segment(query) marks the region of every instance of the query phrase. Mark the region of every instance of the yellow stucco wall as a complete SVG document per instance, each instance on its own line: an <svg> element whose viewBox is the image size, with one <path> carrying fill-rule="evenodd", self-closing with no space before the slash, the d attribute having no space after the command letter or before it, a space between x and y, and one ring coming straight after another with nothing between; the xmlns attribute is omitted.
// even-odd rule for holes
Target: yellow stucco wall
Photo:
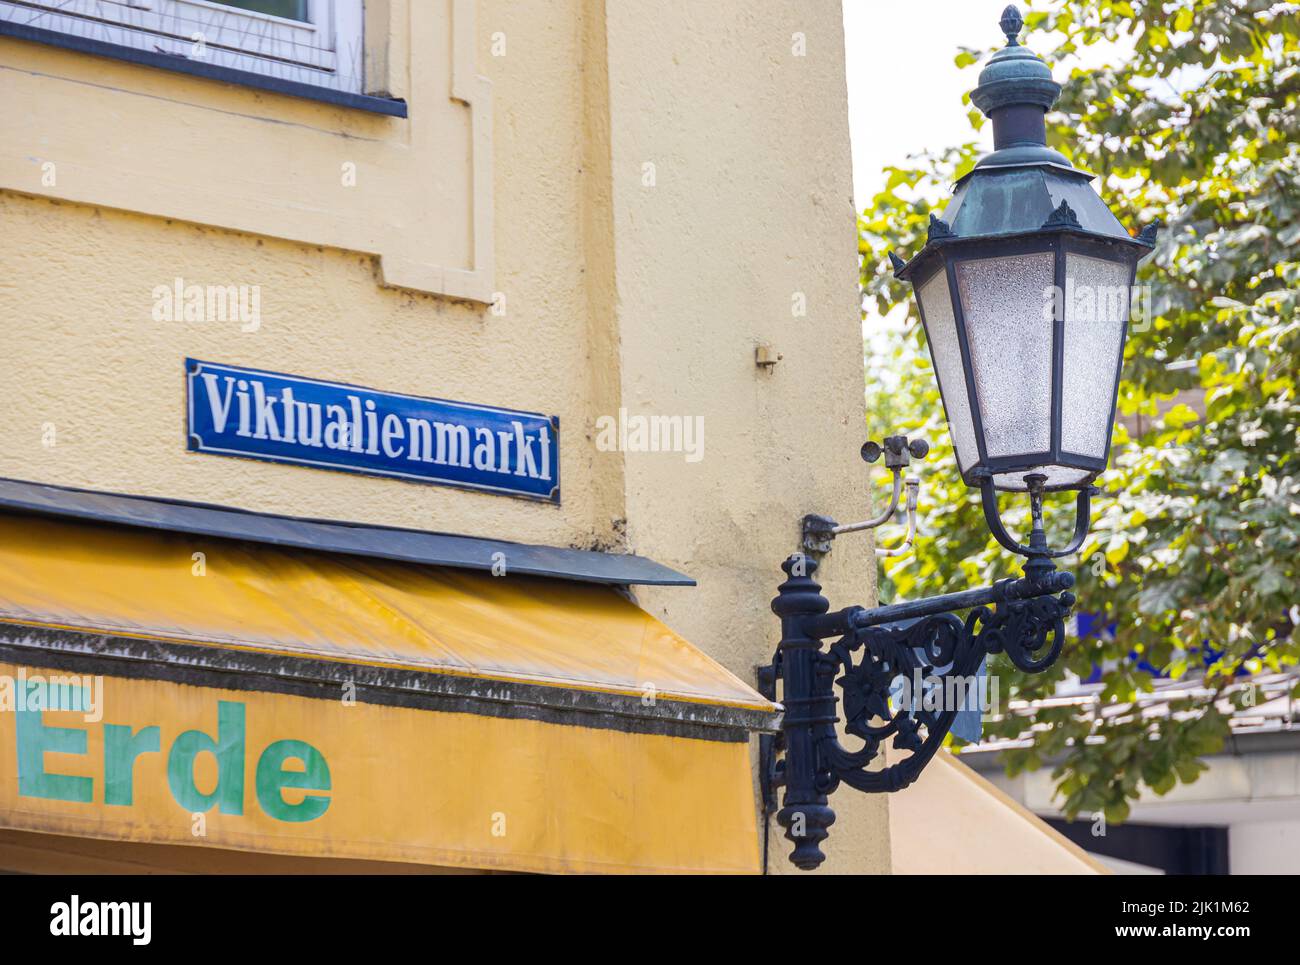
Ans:
<svg viewBox="0 0 1300 965"><path fill-rule="evenodd" d="M555 413L576 429L592 422L579 199L584 128L578 83L578 2L566 6L502 3L479 11L479 69L493 78L497 98L494 196L500 264L493 288L507 294L506 313L384 284L378 258L327 245L309 245L136 212L160 207L146 180L136 181L136 196L113 195L114 205L71 204L9 192L3 194L3 263L13 284L0 307L7 330L24 333L10 355L25 377L7 381L4 400L17 415L0 433L0 475L109 490L201 500L263 511L416 527L565 545L608 538L612 523L594 518L595 492L607 488L578 437L563 439L564 505L558 509L442 488L187 453L182 445L181 361L186 355L410 393ZM12 40L0 40L0 80L5 86L3 186L37 192L44 160L56 164L57 183L40 194L94 194L48 145L84 140L83 155L113 158L126 151L137 129L171 136L191 149L169 171L173 189L252 191L252 180L238 180L242 157L292 156L297 170L312 166L302 153L332 148L319 164L334 173L362 124L418 129L431 101L448 99L447 78L410 93L412 120L354 118L355 112ZM260 285L262 323L255 333L226 322L154 322L152 290L178 277L191 284ZM157 132L159 87L216 125L215 136L199 121ZM449 2L419 7L411 48L446 49L436 10L450 17ZM418 196L426 183L404 169L372 174ZM488 37L500 29L517 38L505 58L487 55ZM327 212L346 192L330 183L315 205ZM270 207L292 170L259 189ZM282 237L311 233L309 220L276 230ZM460 168L468 164L466 144L452 144ZM447 233L462 233L459 211L447 219ZM317 139L300 143L292 134L309 125ZM236 220L216 204L212 221ZM53 426L57 445L43 446L46 427Z"/></svg>
<svg viewBox="0 0 1300 965"><path fill-rule="evenodd" d="M778 564L798 546L798 521L810 511L857 519L867 515L866 474L858 452L865 435L854 213L839 4L728 4L726 14L689 0L609 4L617 301L620 307L622 400L631 411L703 414L706 428L705 458L694 464L653 454L627 454L624 467L629 539L639 551L689 572L701 582L695 591L638 590L641 603L691 639L707 640L711 652L739 674L769 659L777 634L768 603L782 577ZM889 866L884 800L840 793L825 871L881 871ZM863 537L828 557L818 577L836 606L874 598L874 566L869 540ZM789 848L774 824L770 870L785 873ZM769 373L754 364L754 348L765 341L784 357ZM655 164L656 186L646 188L639 179L645 163ZM793 314L798 299L806 300L807 316ZM807 56L793 55L800 34Z"/></svg>

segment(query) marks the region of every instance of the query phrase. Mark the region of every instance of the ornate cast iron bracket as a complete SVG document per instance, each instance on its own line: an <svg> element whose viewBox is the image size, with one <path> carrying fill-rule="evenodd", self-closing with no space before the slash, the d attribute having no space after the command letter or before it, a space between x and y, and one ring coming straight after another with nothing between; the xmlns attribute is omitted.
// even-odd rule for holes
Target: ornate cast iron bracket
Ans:
<svg viewBox="0 0 1300 965"><path fill-rule="evenodd" d="M890 692L898 679L929 678L943 683L973 681L986 654L1004 653L1021 672L1040 672L1055 663L1065 639L1065 621L1074 603L1072 574L1056 572L1051 559L1076 551L1088 529L1090 489L1079 493L1074 537L1065 549L1050 551L1042 528L1043 476L1027 476L1033 521L1028 546L1012 539L1001 522L991 481L983 481L984 511L999 543L1028 558L1022 578L1008 578L987 587L871 609L855 606L833 612L814 577L819 563L808 554L794 554L781 565L787 576L771 606L781 623L781 640L771 665L758 669L759 688L785 707L781 734L764 740L760 749L764 801L795 847L790 859L800 869L813 870L825 859L820 847L836 817L827 800L842 783L865 792L893 792L911 785L943 744L961 708L945 700L932 710L914 698L891 705ZM869 770L884 741L892 739L894 748L911 754L884 768ZM862 743L856 749L843 746L837 726L842 720L844 734ZM784 794L777 810L777 790Z"/></svg>

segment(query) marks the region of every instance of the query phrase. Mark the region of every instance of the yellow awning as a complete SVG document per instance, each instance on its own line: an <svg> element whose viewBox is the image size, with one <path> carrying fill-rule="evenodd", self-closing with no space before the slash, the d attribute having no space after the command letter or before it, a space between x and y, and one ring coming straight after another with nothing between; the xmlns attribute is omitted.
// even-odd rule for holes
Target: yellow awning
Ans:
<svg viewBox="0 0 1300 965"><path fill-rule="evenodd" d="M755 804L745 732L774 725L776 708L723 667L609 587L510 575L508 555L501 576L52 518L0 513L0 675L98 674L105 680L101 722L86 723L86 712L47 710L42 717L0 714L0 799L0 825L31 830L302 854L542 871L752 871L757 869ZM237 815L225 797L206 813L206 836L196 842L188 825L195 794L228 778L202 754L190 766L173 742L184 731L197 730L223 746L220 728L234 732L237 714L246 748L239 782L248 791ZM313 764L300 755L278 770L257 760L264 747L297 740L318 748L329 772L325 811L307 820ZM161 729L127 770L105 725ZM87 733L44 753L30 756L52 727ZM33 776L88 777L89 783L53 783L64 797L40 797ZM307 776L266 793L264 776L302 770ZM133 783L135 804L108 801L125 779ZM20 698L40 685L18 683ZM19 782L21 759L31 773Z"/></svg>

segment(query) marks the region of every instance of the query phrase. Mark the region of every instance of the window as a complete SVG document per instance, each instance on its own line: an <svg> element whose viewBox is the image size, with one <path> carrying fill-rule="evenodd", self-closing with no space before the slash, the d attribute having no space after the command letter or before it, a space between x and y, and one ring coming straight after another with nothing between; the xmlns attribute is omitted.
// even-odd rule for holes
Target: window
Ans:
<svg viewBox="0 0 1300 965"><path fill-rule="evenodd" d="M81 38L348 93L363 93L363 0L86 0L0 0L0 20Z"/></svg>

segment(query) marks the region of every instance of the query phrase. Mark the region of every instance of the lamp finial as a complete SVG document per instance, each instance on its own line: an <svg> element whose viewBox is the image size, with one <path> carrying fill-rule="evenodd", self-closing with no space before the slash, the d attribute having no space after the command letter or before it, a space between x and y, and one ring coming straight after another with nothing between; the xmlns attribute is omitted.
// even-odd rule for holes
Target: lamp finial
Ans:
<svg viewBox="0 0 1300 965"><path fill-rule="evenodd" d="M1060 86L1053 81L1051 68L1018 40L1024 24L1020 10L1013 4L1004 9L1000 25L1007 38L1007 45L994 53L980 74L978 86L971 93L971 100L984 114L994 120L995 146L999 147L999 124L995 114L1003 109L1030 106L1045 112L1051 109L1060 93ZM1019 123L1012 125L1017 130L1007 133L1011 141L1027 140L1045 145L1046 135L1035 130L1026 131L1019 129L1037 126Z"/></svg>
<svg viewBox="0 0 1300 965"><path fill-rule="evenodd" d="M1011 4L1004 9L999 24L1007 38L1009 47L1018 46L1018 37L1024 25L1023 18L1019 10L1015 5Z"/></svg>

